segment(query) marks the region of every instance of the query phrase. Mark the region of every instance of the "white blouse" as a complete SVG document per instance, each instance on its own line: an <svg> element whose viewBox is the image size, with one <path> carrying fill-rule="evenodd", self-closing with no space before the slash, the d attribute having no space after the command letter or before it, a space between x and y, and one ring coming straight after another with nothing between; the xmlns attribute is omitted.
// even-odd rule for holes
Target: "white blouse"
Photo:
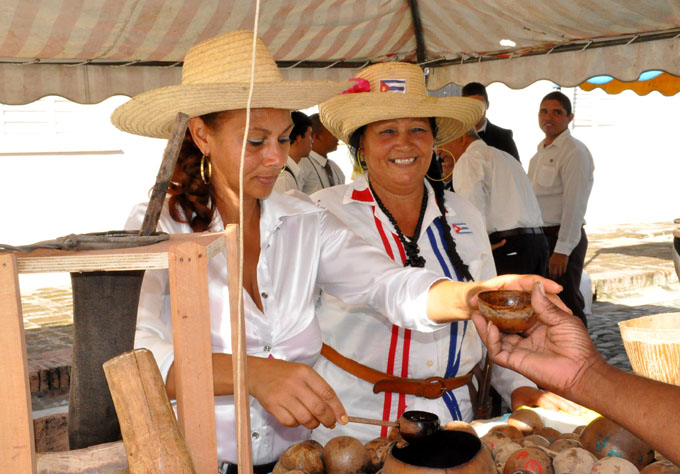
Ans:
<svg viewBox="0 0 680 474"><path fill-rule="evenodd" d="M306 195L295 191L284 196L275 192L261 202L260 236L261 243L257 275L263 311L259 310L248 293L244 291L244 305L247 351L250 356L271 357L312 365L318 357L321 345L321 335L314 311L314 298L318 293L317 286L351 304L369 305L390 316L395 323L431 332L441 326L428 320L425 310L428 289L442 276L420 269L403 269L358 237L331 214L315 206ZM167 270L146 271L140 298L135 347L146 347L152 350L164 380L174 360L171 324L170 300ZM282 426L252 396L250 401L253 456L255 465L275 461L287 447L309 437L309 430L303 427L291 428ZM231 353L231 337L226 270L226 257L224 253L214 256L208 265L212 348L214 353ZM218 461L237 462L234 396L217 396L215 400L218 454ZM160 218L158 230L173 234L193 232L188 224L178 223L170 217L166 203ZM146 210L146 203L133 208L125 229L139 229ZM225 228L217 212L209 231L219 231Z"/></svg>
<svg viewBox="0 0 680 474"><path fill-rule="evenodd" d="M387 318L366 305L347 304L323 292L317 314L325 342L346 357L385 373L407 378L452 377L465 375L485 358L485 349L472 323L467 321L443 325L442 329L432 332L413 331L393 325L391 316ZM470 421L473 415L467 385L434 400L396 393L373 393L373 385L346 372L321 356L314 367L335 390L350 415L394 421L406 410L421 410L437 414L443 424L455 419ZM389 219L376 204L364 178L360 176L352 183L322 190L311 196L377 249L402 265L405 259L402 245ZM495 267L484 223L479 212L467 200L447 191L445 195L446 220L460 256L476 281L495 277ZM418 242L420 253L426 260L426 267L442 276L459 279L444 249L443 234L438 218L441 214L435 200L434 192L428 184L428 201ZM335 436L346 435L355 437L364 442L376 437L387 435L387 427L350 423L331 430L321 427L314 430L312 437L323 444ZM496 366L492 373L492 383L507 400L514 389L526 385L536 387L533 383L518 373ZM366 263L363 268L369 271L371 267Z"/></svg>

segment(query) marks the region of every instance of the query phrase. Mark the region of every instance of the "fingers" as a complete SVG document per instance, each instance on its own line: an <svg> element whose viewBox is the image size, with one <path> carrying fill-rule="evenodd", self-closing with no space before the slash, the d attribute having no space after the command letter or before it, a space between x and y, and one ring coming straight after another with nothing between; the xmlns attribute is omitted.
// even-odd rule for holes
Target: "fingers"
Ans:
<svg viewBox="0 0 680 474"><path fill-rule="evenodd" d="M309 382L309 386L313 394L315 395L314 404L310 409L316 418L327 427L333 427L337 420L343 424L347 423L347 414L345 409L332 387L321 377L312 370L314 375Z"/></svg>
<svg viewBox="0 0 680 474"><path fill-rule="evenodd" d="M537 401L537 406L556 411L564 411L575 416L581 415L587 411L587 409L580 405L564 398L552 392L545 391L541 397Z"/></svg>
<svg viewBox="0 0 680 474"><path fill-rule="evenodd" d="M531 302L532 306L538 315L539 320L550 326L557 324L563 320L563 317L571 317L571 313L564 310L567 307L558 299L555 301L547 297L541 281L534 284L532 292L532 298Z"/></svg>

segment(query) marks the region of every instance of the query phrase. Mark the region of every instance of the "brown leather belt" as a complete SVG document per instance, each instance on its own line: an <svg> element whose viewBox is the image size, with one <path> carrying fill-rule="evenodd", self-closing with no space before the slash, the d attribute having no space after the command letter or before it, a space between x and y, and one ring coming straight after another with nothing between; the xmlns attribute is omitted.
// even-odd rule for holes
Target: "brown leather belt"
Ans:
<svg viewBox="0 0 680 474"><path fill-rule="evenodd" d="M424 379L411 379L398 377L381 372L359 363L342 355L328 345L322 344L321 354L331 362L347 372L367 382L374 384L373 393L392 392L413 395L429 399L437 399L450 391L470 383L473 375L472 373L459 377L445 379L441 377L431 377Z"/></svg>

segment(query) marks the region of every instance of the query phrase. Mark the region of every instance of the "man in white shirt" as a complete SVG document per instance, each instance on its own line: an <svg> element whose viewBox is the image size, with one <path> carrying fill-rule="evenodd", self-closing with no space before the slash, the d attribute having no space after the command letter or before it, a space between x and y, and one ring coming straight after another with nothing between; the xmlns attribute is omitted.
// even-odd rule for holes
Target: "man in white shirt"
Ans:
<svg viewBox="0 0 680 474"><path fill-rule="evenodd" d="M321 189L345 183L345 177L339 166L334 162L328 158L328 154L337 149L338 139L329 132L320 121L319 114L314 114L309 117L311 122L313 141L312 150L300 163L302 185L301 190L307 194L311 194Z"/></svg>
<svg viewBox="0 0 680 474"><path fill-rule="evenodd" d="M299 166L301 159L309 154L312 148L313 141L311 127L311 122L308 116L302 112L294 111L290 114L294 125L290 134L290 144L289 155L285 165L275 183L274 190L281 192L285 192L289 190L302 190L302 183L301 170Z"/></svg>
<svg viewBox="0 0 680 474"><path fill-rule="evenodd" d="M453 186L456 193L468 199L484 216L487 232L492 245L495 264L498 274L527 273L546 275L549 256L548 244L542 230L543 223L540 208L528 178L519 161L508 153L488 145L480 138L475 129L471 129L465 135L437 148L450 151L456 161L453 171Z"/></svg>
<svg viewBox="0 0 680 474"><path fill-rule="evenodd" d="M562 92L555 91L545 96L540 105L538 117L540 127L545 134L545 139L538 145L537 152L531 160L529 167L529 177L540 206L545 225L544 230L550 246L549 276L565 288L559 296L570 309L587 325L587 321L584 311L584 300L579 288L588 242L583 228L587 204L593 183L594 164L590 152L583 143L571 136L568 126L573 118L571 102Z"/></svg>

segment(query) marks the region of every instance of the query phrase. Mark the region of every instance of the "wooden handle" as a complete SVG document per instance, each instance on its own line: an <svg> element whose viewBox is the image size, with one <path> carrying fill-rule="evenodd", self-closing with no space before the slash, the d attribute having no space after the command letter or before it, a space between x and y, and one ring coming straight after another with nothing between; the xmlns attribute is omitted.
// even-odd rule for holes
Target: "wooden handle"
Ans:
<svg viewBox="0 0 680 474"><path fill-rule="evenodd" d="M360 417L348 416L348 421L350 422L366 424L383 426L394 427L399 427L399 423L391 421L385 421L376 419L364 418Z"/></svg>

